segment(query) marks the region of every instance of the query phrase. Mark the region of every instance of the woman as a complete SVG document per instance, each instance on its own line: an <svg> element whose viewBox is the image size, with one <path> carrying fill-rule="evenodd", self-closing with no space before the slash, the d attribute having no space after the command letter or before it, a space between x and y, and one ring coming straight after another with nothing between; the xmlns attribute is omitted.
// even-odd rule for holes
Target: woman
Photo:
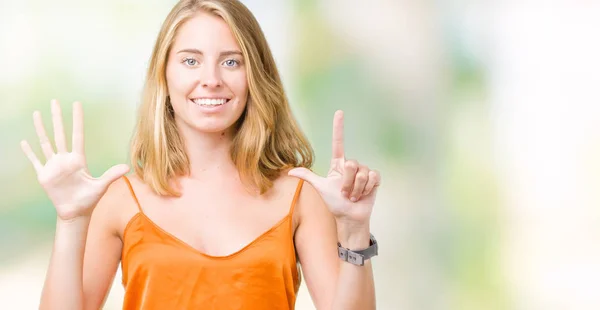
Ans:
<svg viewBox="0 0 600 310"><path fill-rule="evenodd" d="M259 25L249 10L237 0L181 0L173 9L164 22L152 54L131 151L134 174L127 178L128 165L116 165L97 179L88 173L84 151L82 104L74 103L72 150L68 152L59 103L53 100L51 107L56 150L50 143L38 112L34 112L34 125L47 161L44 165L37 159L28 143L23 140L22 148L36 169L38 179L58 212L55 242L41 300L41 309L101 309L120 261L123 269L124 309L293 309L300 280L297 263L301 266L311 296L317 309L370 309L376 306L370 257L376 254L376 243L370 238L369 221L380 179L377 172L344 157L343 144L343 113L337 112L334 117L333 138L333 156L328 177L320 177L311 172L312 150L291 114L273 58Z"/></svg>

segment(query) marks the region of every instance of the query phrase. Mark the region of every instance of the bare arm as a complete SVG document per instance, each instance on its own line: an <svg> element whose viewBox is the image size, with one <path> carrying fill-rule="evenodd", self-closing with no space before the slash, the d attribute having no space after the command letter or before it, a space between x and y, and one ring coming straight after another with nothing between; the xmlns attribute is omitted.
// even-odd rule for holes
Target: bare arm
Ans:
<svg viewBox="0 0 600 310"><path fill-rule="evenodd" d="M89 228L83 263L83 285L84 309L88 310L92 310L100 309L103 305L110 289L120 261L123 244L118 234L120 221L118 217L122 211L125 201L132 201L127 186L124 180L120 179L113 183L94 211Z"/></svg>
<svg viewBox="0 0 600 310"><path fill-rule="evenodd" d="M54 246L41 298L40 309L101 309L113 280L119 263L122 246L122 242L117 233L118 213L117 207L125 200L126 190L122 180L117 180L109 189L97 205L90 217L81 217L71 221L63 221L58 218Z"/></svg>
<svg viewBox="0 0 600 310"><path fill-rule="evenodd" d="M370 259L365 261L364 266L357 266L347 262L342 261L336 257L340 262L340 273L338 277L338 284L334 299L334 305L333 309L376 309L374 281L372 267ZM343 247L355 250L360 250L368 248L370 243L370 231L368 227L364 227L359 230L351 230L342 227L346 226L338 222L337 237Z"/></svg>
<svg viewBox="0 0 600 310"><path fill-rule="evenodd" d="M337 227L343 228L343 225L338 225L316 190L309 184L305 184L298 203L298 210L300 217L300 222L295 235L295 242L303 272L309 292L317 309L375 309L375 296L373 274L370 260L365 261L364 266L357 266L340 260L337 255L337 243L339 239L343 246L352 249L363 249L368 247L370 233L366 229L363 235L347 234L342 231L338 232Z"/></svg>
<svg viewBox="0 0 600 310"><path fill-rule="evenodd" d="M40 309L81 309L83 304L82 276L83 268L83 259L89 223L90 221L89 217L83 217L76 220L67 222L58 219L57 222L54 245L48 270L41 298Z"/></svg>

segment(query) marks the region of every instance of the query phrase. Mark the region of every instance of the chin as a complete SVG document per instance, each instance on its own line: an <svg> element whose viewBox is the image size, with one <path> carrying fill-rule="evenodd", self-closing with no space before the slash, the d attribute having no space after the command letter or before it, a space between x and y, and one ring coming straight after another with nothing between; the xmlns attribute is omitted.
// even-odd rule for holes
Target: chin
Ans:
<svg viewBox="0 0 600 310"><path fill-rule="evenodd" d="M198 121L200 122L195 122L192 127L193 130L198 132L201 133L220 133L226 131L234 126L235 122L235 121L232 123L214 122Z"/></svg>
<svg viewBox="0 0 600 310"><path fill-rule="evenodd" d="M239 113L226 113L219 115L189 115L186 121L191 128L195 131L205 133L220 133L228 130L234 127L236 124L243 111Z"/></svg>

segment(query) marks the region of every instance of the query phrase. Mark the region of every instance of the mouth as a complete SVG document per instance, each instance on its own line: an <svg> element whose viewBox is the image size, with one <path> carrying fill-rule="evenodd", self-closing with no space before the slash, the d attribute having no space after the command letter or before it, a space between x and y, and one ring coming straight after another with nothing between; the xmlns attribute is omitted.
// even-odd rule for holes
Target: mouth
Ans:
<svg viewBox="0 0 600 310"><path fill-rule="evenodd" d="M190 100L195 104L199 106L206 107L216 107L221 106L225 104L231 100L232 99L224 98L195 98Z"/></svg>

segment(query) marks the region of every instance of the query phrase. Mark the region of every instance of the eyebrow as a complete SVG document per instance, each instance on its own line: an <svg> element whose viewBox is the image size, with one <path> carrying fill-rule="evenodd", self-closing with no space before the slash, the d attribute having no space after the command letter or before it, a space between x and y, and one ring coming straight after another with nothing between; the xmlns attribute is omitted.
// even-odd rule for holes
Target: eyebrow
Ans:
<svg viewBox="0 0 600 310"><path fill-rule="evenodd" d="M241 52L237 50L227 50L229 51L224 51L219 54L221 56L238 55L242 56L242 52ZM182 53L190 53L203 55L203 52L197 49L183 49L179 51L178 50L177 54Z"/></svg>

